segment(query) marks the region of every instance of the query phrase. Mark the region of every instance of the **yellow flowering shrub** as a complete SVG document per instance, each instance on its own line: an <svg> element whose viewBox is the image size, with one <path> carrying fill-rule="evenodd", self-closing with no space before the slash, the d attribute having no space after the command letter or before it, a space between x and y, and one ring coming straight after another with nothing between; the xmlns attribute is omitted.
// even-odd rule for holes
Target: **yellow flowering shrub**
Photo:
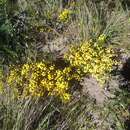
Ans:
<svg viewBox="0 0 130 130"><path fill-rule="evenodd" d="M71 47L64 57L65 57L65 59L69 61L72 67L78 68L77 69L80 74L90 74L95 78L96 78L98 82L102 85L104 84L107 78L107 73L111 72L114 64L115 66L117 63L117 61L113 58L117 55L113 52L115 51L109 46L110 47L104 47L99 44L94 44L90 42L84 42L79 45ZM99 37L97 42L103 43L105 41L105 37L103 35Z"/></svg>
<svg viewBox="0 0 130 130"><path fill-rule="evenodd" d="M64 22L68 22L69 21L71 17L72 11L68 9L65 9L60 13L58 19L59 17L59 21Z"/></svg>
<svg viewBox="0 0 130 130"><path fill-rule="evenodd" d="M68 101L69 100L71 95L67 92L70 86L69 85L69 81L74 78L75 78L79 79L78 75L74 74L73 75L73 71L71 67L66 67L62 70L56 68L55 65L48 65L48 64L44 62L41 62L37 63L29 64L25 64L21 67L15 68L16 69L11 69L10 73L8 77L8 82L10 86L14 87L14 83L16 83L15 92L17 91L19 95L24 96L22 97L31 96L40 96L53 95L59 97L64 101Z"/></svg>
<svg viewBox="0 0 130 130"><path fill-rule="evenodd" d="M21 66L16 66L18 67L12 66L10 72L10 73L7 79L8 83L12 88L16 94L17 95L21 97L35 96L42 97L50 95L58 97L63 101L65 102L69 100L71 96L69 92L70 86L71 88L71 83L72 79L79 81L84 76L88 74L92 75L95 79L96 78L100 85L103 85L109 76L108 75L112 70L114 65L116 65L119 63L115 60L116 54L111 46L106 47L102 45L106 40L106 39L105 35L100 35L96 42L94 43L91 41L87 42L83 42L78 45L75 45L70 48L68 52L64 55L64 59L69 62L69 66L65 67L63 68L65 69L60 69L55 65L57 64L50 64L44 61L44 62L33 63L29 64L25 64Z"/></svg>

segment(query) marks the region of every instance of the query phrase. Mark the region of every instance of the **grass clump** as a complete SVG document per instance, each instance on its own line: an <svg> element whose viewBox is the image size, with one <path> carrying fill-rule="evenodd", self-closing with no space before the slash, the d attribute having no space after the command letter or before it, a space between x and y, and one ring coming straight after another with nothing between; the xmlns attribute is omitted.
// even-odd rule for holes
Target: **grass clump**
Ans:
<svg viewBox="0 0 130 130"><path fill-rule="evenodd" d="M1 67L0 70L0 92L4 91L3 90L3 80L2 82L3 76L3 71Z"/></svg>

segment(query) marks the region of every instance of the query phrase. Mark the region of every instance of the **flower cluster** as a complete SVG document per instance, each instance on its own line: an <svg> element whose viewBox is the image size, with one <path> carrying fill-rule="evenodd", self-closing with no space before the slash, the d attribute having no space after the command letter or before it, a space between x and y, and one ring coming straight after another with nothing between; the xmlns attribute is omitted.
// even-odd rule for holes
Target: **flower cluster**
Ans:
<svg viewBox="0 0 130 130"><path fill-rule="evenodd" d="M106 40L106 37L103 35L101 35L94 44L92 41L87 42L83 42L78 45L72 46L69 50L64 56L64 59L68 61L70 65L61 70L55 64L44 62L33 63L29 64L25 64L21 66L13 67L10 71L10 73L7 80L8 80L9 85L13 87L12 88L17 94L17 95L25 97L30 96L40 96L38 97L50 95L58 97L64 101L68 101L72 95L69 93L69 89L73 79L80 81L81 78L86 75L89 74L96 78L98 82L102 85L104 84L108 77L108 73L112 71L114 65L117 65L118 63L115 59L116 55L114 51L111 46L105 47L104 48L103 44Z"/></svg>
<svg viewBox="0 0 130 130"><path fill-rule="evenodd" d="M64 22L68 22L71 16L72 12L72 11L68 9L64 9L60 14L58 18L59 18L59 21Z"/></svg>
<svg viewBox="0 0 130 130"><path fill-rule="evenodd" d="M101 34L97 40L98 45L102 46L106 41L106 36L103 34Z"/></svg>
<svg viewBox="0 0 130 130"><path fill-rule="evenodd" d="M109 46L110 47L104 47L100 45L91 43L92 42L84 42L79 45L75 46L72 46L68 52L65 56L65 59L69 61L72 67L76 67L80 74L90 74L95 78L96 78L98 82L102 85L104 84L107 78L107 73L111 72L112 68L113 70L113 65L116 65L118 62L113 58L117 55L113 52L115 51ZM105 39L102 35L98 40L101 42L103 42Z"/></svg>
<svg viewBox="0 0 130 130"><path fill-rule="evenodd" d="M74 75L71 67L66 67L62 70L56 68L55 65L48 65L48 64L44 62L40 62L40 63L29 64L25 64L21 67L14 69L11 70L9 75L8 78L8 82L10 86L14 86L14 83L16 83L16 86L15 91L18 91L19 94L25 97L28 96L42 96L51 95L60 97L63 101L67 101L69 100L71 95L67 92L69 88L69 84L70 80L74 78L78 78L79 80L80 76L79 78L75 73Z"/></svg>

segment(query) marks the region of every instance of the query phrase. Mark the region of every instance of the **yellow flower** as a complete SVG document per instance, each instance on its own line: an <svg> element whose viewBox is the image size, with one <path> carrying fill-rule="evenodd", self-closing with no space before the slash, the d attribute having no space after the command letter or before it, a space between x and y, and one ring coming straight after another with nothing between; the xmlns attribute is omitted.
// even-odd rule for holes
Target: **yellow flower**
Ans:
<svg viewBox="0 0 130 130"><path fill-rule="evenodd" d="M118 62L115 60L112 59L117 55L114 52L114 51L111 46L107 48L97 44L92 43L92 41L90 42L83 42L79 45L75 46L72 46L68 52L66 53L64 58L70 62L71 66L77 68L78 72L82 78L82 75L89 74L90 74L97 79L98 82L102 84L105 83L105 77L104 79L103 74L109 73L112 70L113 66L113 65L117 65ZM101 43L105 42L106 38L104 35L100 35L100 36L97 41Z"/></svg>
<svg viewBox="0 0 130 130"><path fill-rule="evenodd" d="M64 9L60 14L59 17L59 21L64 22L68 22L72 13L72 11L68 9Z"/></svg>
<svg viewBox="0 0 130 130"><path fill-rule="evenodd" d="M70 100L71 96L70 94L66 93L64 93L62 97L61 95L61 99L65 102L68 102Z"/></svg>
<svg viewBox="0 0 130 130"><path fill-rule="evenodd" d="M17 69L11 69L8 77L7 80L9 84L12 88L14 87L17 91L18 94L15 94L22 97L31 96L43 96L48 93L48 95L52 95L60 98L61 97L64 95L65 92L66 96L65 100L67 100L67 92L66 92L69 88L69 82L71 79L72 74L71 71L71 67L65 67L62 72L62 70L56 68L55 65L51 65L44 62L38 62L40 63L26 64L25 64L21 67L14 67ZM19 93L17 86L21 89L23 93ZM61 99L64 100L64 98ZM14 84L15 83L17 84Z"/></svg>
<svg viewBox="0 0 130 130"><path fill-rule="evenodd" d="M99 46L100 43L101 45L106 42L106 36L103 34L101 34L98 39L97 41Z"/></svg>

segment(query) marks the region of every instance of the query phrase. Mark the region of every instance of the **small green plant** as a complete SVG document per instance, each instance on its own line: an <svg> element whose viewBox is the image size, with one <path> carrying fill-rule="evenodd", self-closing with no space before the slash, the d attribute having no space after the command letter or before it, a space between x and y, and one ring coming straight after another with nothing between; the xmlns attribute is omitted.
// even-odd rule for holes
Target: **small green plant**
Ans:
<svg viewBox="0 0 130 130"><path fill-rule="evenodd" d="M107 38L104 34L102 34L98 37L97 42L97 44L103 46L103 45L106 41L106 37Z"/></svg>

